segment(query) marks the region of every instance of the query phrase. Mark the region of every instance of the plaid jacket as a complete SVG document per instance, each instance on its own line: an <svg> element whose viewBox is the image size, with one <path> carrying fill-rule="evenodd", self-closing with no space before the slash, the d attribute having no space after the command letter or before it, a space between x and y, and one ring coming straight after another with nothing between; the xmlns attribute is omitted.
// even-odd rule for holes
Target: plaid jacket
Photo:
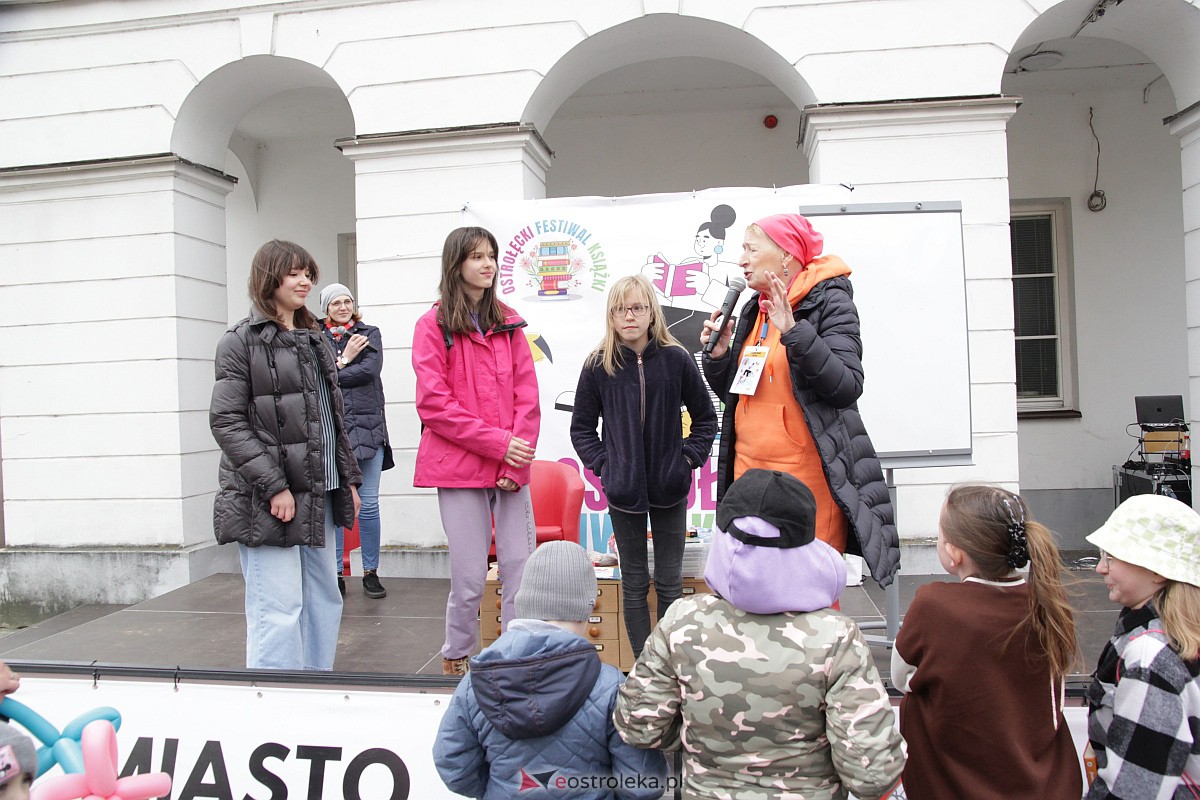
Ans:
<svg viewBox="0 0 1200 800"><path fill-rule="evenodd" d="M1088 800L1115 798L1143 800L1181 800L1195 797L1184 781L1183 774L1194 780L1200 779L1200 743L1194 733L1200 730L1200 661L1185 662L1167 645L1152 603L1140 609L1125 609L1118 621L1115 635L1102 653L1088 694L1089 714L1089 737L1097 756L1098 774L1087 795Z"/></svg>

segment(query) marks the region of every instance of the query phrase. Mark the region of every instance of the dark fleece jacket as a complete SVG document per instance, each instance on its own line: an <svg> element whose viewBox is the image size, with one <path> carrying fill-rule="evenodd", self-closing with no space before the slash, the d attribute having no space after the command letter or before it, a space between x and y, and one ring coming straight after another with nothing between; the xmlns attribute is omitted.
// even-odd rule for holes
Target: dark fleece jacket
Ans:
<svg viewBox="0 0 1200 800"><path fill-rule="evenodd" d="M622 347L621 367L610 377L594 356L585 363L577 388L571 426L571 442L584 465L600 477L610 507L634 513L677 504L689 494L692 472L708 458L717 430L717 416L692 354L678 346L662 347L652 340L646 347L640 359L632 350ZM690 434L685 440L682 435L681 405L686 407L691 417ZM596 430L601 416L604 420L602 434Z"/></svg>

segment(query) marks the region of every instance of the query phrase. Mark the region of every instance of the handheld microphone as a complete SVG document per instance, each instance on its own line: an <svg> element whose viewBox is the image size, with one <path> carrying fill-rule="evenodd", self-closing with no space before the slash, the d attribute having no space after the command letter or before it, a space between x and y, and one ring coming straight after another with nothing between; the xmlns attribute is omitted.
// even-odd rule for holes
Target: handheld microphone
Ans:
<svg viewBox="0 0 1200 800"><path fill-rule="evenodd" d="M704 355L710 355L715 346L720 339L722 333L727 325L739 297L746 287L746 282L743 277L735 276L729 282L729 289L721 308L718 320L718 328L711 333L708 341L703 348Z"/></svg>

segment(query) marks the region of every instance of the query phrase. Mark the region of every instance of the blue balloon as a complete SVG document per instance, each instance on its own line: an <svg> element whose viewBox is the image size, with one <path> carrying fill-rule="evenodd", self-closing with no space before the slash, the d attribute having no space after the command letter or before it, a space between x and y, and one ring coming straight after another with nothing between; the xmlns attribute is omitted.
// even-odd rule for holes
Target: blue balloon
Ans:
<svg viewBox="0 0 1200 800"><path fill-rule="evenodd" d="M0 702L0 714L21 725L43 745L37 749L38 769L36 778L41 776L56 764L62 767L64 773L84 773L81 745L83 729L90 723L97 720L108 720L116 731L120 729L121 715L114 707L98 707L76 717L60 732L42 716L24 704L7 695Z"/></svg>

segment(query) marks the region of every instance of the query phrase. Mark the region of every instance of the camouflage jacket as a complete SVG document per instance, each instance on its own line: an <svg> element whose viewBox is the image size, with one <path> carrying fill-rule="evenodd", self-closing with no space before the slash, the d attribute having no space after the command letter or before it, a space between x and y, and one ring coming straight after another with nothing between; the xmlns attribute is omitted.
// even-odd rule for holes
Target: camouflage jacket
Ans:
<svg viewBox="0 0 1200 800"><path fill-rule="evenodd" d="M845 799L850 791L863 800L886 797L898 782L907 754L895 723L895 717L866 642L854 621L829 609L809 613L751 614L712 594L676 601L646 642L645 649L619 693L614 716L616 727L628 744L684 752L684 796L702 798L736 798L740 800Z"/></svg>

